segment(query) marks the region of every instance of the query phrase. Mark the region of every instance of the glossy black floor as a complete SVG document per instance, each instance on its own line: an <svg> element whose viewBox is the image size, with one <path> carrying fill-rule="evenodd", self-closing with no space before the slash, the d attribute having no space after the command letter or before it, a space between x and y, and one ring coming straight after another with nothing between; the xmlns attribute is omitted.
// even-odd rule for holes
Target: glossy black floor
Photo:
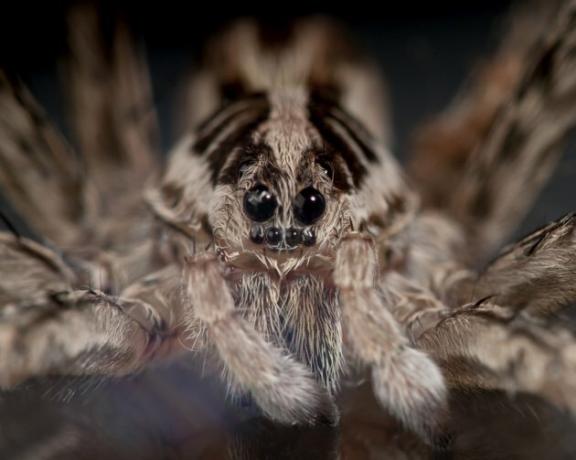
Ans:
<svg viewBox="0 0 576 460"><path fill-rule="evenodd" d="M380 410L367 385L346 390L340 398L341 422L336 428L321 425L307 428L277 426L265 420L225 408L219 394L208 381L202 381L182 366L173 366L119 382L102 384L95 389L93 381L31 383L15 392L3 395L0 405L0 450L3 459L226 459L242 460L263 459L357 460L366 459L571 459L576 455L573 435L575 427L566 415L534 398L519 396L513 399L498 393L453 395L451 437L445 445L449 450L432 449L401 429L396 423Z"/></svg>
<svg viewBox="0 0 576 460"><path fill-rule="evenodd" d="M222 401L222 390L210 380L201 378L191 363L179 362L122 381L104 382L97 379L30 382L18 390L0 394L0 459L82 458L127 459L387 459L430 458L481 459L576 459L576 441L573 435L576 426L565 415L537 399L520 395L513 399L498 393L473 394L455 393L452 398L453 419L450 429L452 438L448 452L433 451L397 425L376 404L367 385L359 383L344 391L339 400L342 416L339 427L290 428L275 426L268 422L227 408ZM334 13L378 59L389 78L393 107L396 149L401 156L408 150L408 136L413 127L446 105L478 57L488 52L496 40L501 15L507 10L508 1L436 2L420 6L415 2L381 4L371 12L361 4L331 10L326 4L311 5L291 4L289 15L313 12ZM168 150L176 124L174 113L178 75L187 69L206 32L236 15L280 16L288 5L276 5L276 14L252 5L238 5L221 15L171 1L148 5L121 1L120 9L147 42L163 132L163 146ZM62 100L56 81L57 63L64 50L63 14L68 3L35 4L9 4L0 21L0 63L19 72L66 133ZM519 235L576 208L576 157L570 145L560 168L519 231ZM5 211L24 229L24 225L0 202Z"/></svg>

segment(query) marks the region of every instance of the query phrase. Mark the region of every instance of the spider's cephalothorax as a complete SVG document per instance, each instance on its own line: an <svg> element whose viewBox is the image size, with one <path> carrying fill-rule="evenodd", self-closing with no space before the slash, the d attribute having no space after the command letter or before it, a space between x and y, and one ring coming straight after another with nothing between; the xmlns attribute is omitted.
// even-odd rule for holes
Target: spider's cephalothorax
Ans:
<svg viewBox="0 0 576 460"><path fill-rule="evenodd" d="M337 420L334 399L343 375L353 369L369 369L376 398L410 428L430 439L448 422L447 385L477 388L508 388L532 392L571 408L576 408L574 338L563 325L542 321L576 298L575 218L568 215L507 249L478 275L475 262L498 246L520 218L555 163L561 141L576 119L574 2L566 1L548 10L549 27L535 27L530 16L517 20L489 70L456 105L420 136L410 175L421 187L412 190L388 150L384 91L374 66L344 41L341 32L323 19L300 21L280 34L246 21L231 28L209 47L205 62L188 87L189 102L182 116L188 131L170 155L161 179L153 140L154 120L147 77L123 27L117 27L113 47L96 52L97 20L91 9L75 12L69 79L79 144L86 158L81 164L47 122L27 92L6 76L0 75L0 183L5 194L47 245L40 245L13 232L0 234L0 384L8 387L32 376L55 373L124 375L167 356L201 353L222 372L232 396L248 396L264 415L285 424Z"/></svg>
<svg viewBox="0 0 576 460"><path fill-rule="evenodd" d="M387 237L402 230L414 206L414 199L405 186L397 166L385 147L382 130L372 134L365 126L385 126L376 109L360 109L383 104L375 99L378 80L370 66L344 54L330 63L333 69L320 69L327 46L334 43L333 30L321 21L309 21L296 25L283 44L270 46L255 24L240 23L211 50L235 68L222 75L220 67L207 67L193 92L214 95L212 105L195 130L176 148L159 192L151 198L159 215L185 231L195 245L183 243L185 255L217 254L235 305L272 344L288 350L315 373L315 377L331 391L336 390L342 363L342 301L340 290L355 282L351 278L359 268L354 257L361 258L366 271L360 275L361 282L372 287L387 266L377 260L375 239L383 235ZM349 79L361 70L364 77L352 86ZM329 71L330 80L322 79L319 70ZM432 385L438 385L439 376L432 371ZM353 96L356 105L346 103Z"/></svg>

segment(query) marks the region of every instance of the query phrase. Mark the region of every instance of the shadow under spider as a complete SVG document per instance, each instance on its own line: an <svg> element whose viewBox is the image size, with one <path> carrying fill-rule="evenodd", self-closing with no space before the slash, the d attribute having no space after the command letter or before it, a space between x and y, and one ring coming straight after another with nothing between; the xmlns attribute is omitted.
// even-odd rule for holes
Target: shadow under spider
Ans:
<svg viewBox="0 0 576 460"><path fill-rule="evenodd" d="M328 426L300 427L281 426L223 403L222 390L211 380L200 378L186 367L173 366L149 371L136 377L111 382L94 379L53 379L28 383L13 391L0 393L0 457L4 459L21 458L74 459L151 459L262 460L273 459L356 460L376 458L397 459L567 459L576 457L576 442L572 439L576 424L568 415L537 398L519 395L513 398L501 392L462 390L452 392L449 429L453 436L450 450L440 451L431 449L402 427L379 407L368 384L344 390L339 399L342 420L337 428Z"/></svg>

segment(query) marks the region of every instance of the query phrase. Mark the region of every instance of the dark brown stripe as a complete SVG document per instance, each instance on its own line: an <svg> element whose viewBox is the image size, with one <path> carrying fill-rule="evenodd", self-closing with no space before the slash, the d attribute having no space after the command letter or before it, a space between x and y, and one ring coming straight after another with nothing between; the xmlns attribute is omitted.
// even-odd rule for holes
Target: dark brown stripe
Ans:
<svg viewBox="0 0 576 460"><path fill-rule="evenodd" d="M494 206L493 193L491 188L482 184L479 189L479 191L476 195L472 201L470 205L470 214L476 218L481 219L487 219L494 210Z"/></svg>
<svg viewBox="0 0 576 460"><path fill-rule="evenodd" d="M294 22L283 18L271 18L258 24L258 37L261 48L265 50L275 51L290 47L289 46L294 38Z"/></svg>
<svg viewBox="0 0 576 460"><path fill-rule="evenodd" d="M371 142L373 142L373 138L357 119L348 113L337 107L335 107L333 111L328 114L329 117L337 122L347 133L358 146L368 161L372 163L378 163L379 159L374 151L364 139L367 139Z"/></svg>
<svg viewBox="0 0 576 460"><path fill-rule="evenodd" d="M323 113L326 118L330 118L338 124L347 134L357 146L368 161L372 163L376 163L380 161L370 144L375 142L372 135L358 119L352 115L339 104L337 98L339 93L332 91L328 91L323 87L318 89L313 89L310 94L310 105L316 107L317 110Z"/></svg>
<svg viewBox="0 0 576 460"><path fill-rule="evenodd" d="M216 115L210 117L212 123L203 123L200 128L196 131L197 137L193 147L194 152L199 155L207 153L214 142L230 124L250 111L263 110L268 108L268 102L264 95L256 99L243 99L218 110ZM229 112L230 112L219 122L215 126L211 126L217 118Z"/></svg>
<svg viewBox="0 0 576 460"><path fill-rule="evenodd" d="M193 153L200 156L206 156L211 170L211 179L213 184L234 182L234 173L229 169L222 180L218 179L222 169L231 155L237 148L250 144L253 131L264 121L269 117L270 107L267 97L264 93L254 93L231 103L226 103L200 124L196 132L197 138L191 148ZM222 120L216 121L222 116Z"/></svg>
<svg viewBox="0 0 576 460"><path fill-rule="evenodd" d="M349 171L344 167L344 163L340 161L338 153L331 147L328 148L316 149L311 152L314 158L314 161L321 166L326 163L331 170L331 175L332 185L337 189L344 192L347 192L351 190L353 186ZM306 162L301 166L307 167L308 163Z"/></svg>
<svg viewBox="0 0 576 460"><path fill-rule="evenodd" d="M245 116L240 120L236 121L237 125L224 139L219 142L213 150L209 152L208 161L211 168L211 179L213 184L218 184L220 173L231 153L243 147L252 143L251 137L253 133L258 127L262 123L269 117L269 107L264 107L249 116ZM229 175L225 180L230 180Z"/></svg>
<svg viewBox="0 0 576 460"><path fill-rule="evenodd" d="M196 128L196 132L202 132L206 130L213 122L227 110L241 102L246 102L263 100L267 100L266 95L261 92L257 92L245 96L241 98L236 98L232 101L227 101L223 103L209 116L199 124Z"/></svg>
<svg viewBox="0 0 576 460"><path fill-rule="evenodd" d="M533 70L527 74L519 86L516 96L517 101L523 99L529 91L538 88L546 95L553 86L554 79L557 75L555 64L556 59L562 45L562 41L557 41L551 45L550 44L548 49L544 50Z"/></svg>
<svg viewBox="0 0 576 460"><path fill-rule="evenodd" d="M247 106L238 108L238 107L221 120L218 124L208 131L204 133L200 132L197 133L197 137L194 143L193 148L194 153L201 155L207 154L209 152L212 145L221 134L227 128L237 119L253 109L252 107Z"/></svg>
<svg viewBox="0 0 576 460"><path fill-rule="evenodd" d="M21 235L14 224L2 210L0 210L0 221L2 221L7 230L12 233L15 238L20 239L21 239Z"/></svg>
<svg viewBox="0 0 576 460"><path fill-rule="evenodd" d="M334 128L328 121L325 112L311 105L309 108L309 116L311 122L328 145L333 149L334 153L339 155L342 159L350 172L354 186L359 187L367 173L367 169L359 160L356 153L350 144Z"/></svg>
<svg viewBox="0 0 576 460"><path fill-rule="evenodd" d="M254 164L262 157L264 157L271 160L273 156L271 149L269 146L262 144L255 144L249 141L244 144L239 146L234 152L233 157L227 162L218 179L218 184L234 184L238 182L245 166L249 166Z"/></svg>
<svg viewBox="0 0 576 460"><path fill-rule="evenodd" d="M527 137L525 132L521 128L519 124L518 126L517 120L513 120L509 125L500 150L500 156L498 159L499 162L512 162L516 160L521 152L522 148Z"/></svg>

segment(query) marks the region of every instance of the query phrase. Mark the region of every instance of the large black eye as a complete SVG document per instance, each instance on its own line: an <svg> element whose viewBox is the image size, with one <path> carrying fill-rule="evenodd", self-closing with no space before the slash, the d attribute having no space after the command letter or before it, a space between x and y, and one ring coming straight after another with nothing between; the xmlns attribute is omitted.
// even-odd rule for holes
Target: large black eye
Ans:
<svg viewBox="0 0 576 460"><path fill-rule="evenodd" d="M244 208L245 212L250 219L257 222L264 222L272 217L277 206L277 202L275 197L264 184L258 184L246 192L244 196Z"/></svg>
<svg viewBox="0 0 576 460"><path fill-rule="evenodd" d="M308 187L302 190L301 190L294 200L293 205L294 214L298 221L306 225L310 225L319 219L325 211L326 206L324 196L319 191L312 187Z"/></svg>

